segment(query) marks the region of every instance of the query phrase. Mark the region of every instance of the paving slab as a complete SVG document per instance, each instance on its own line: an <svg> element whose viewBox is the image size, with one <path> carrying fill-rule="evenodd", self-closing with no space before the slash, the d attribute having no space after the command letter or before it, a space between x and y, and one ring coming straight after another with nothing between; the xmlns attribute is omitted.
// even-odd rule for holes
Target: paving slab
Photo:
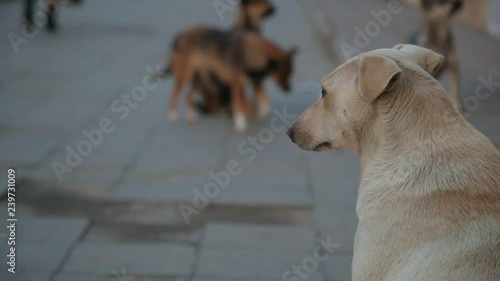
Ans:
<svg viewBox="0 0 500 281"><path fill-rule="evenodd" d="M48 162L50 163L44 164L31 172L27 177L27 179L40 185L52 184L54 188L58 188L69 191L73 191L81 193L100 195L104 196L112 193L114 183L118 181L122 176L123 170L118 167L110 167L102 168L86 166L79 167L70 172L67 172L61 175L61 182L52 166L53 161L57 161L60 163L65 163L61 160L54 158Z"/></svg>
<svg viewBox="0 0 500 281"><path fill-rule="evenodd" d="M305 259L313 255L313 248L309 254L303 253L295 253L273 252L249 250L229 250L209 248L201 248L199 257L195 273L195 277L200 277L219 280L224 279L265 280L282 280L284 274L288 271L292 271L292 266L297 265L301 265ZM325 280L322 273L321 264L316 264L317 267L308 274L308 280Z"/></svg>
<svg viewBox="0 0 500 281"><path fill-rule="evenodd" d="M125 267L127 273L134 275L159 276L189 276L195 263L195 250L192 246L162 243L140 244L120 244L92 243L88 242L79 244L74 250L63 268L63 272L70 273L108 274L113 270L120 270Z"/></svg>
<svg viewBox="0 0 500 281"><path fill-rule="evenodd" d="M5 275L6 281L49 281L50 279L50 274L46 273L17 273L13 274L9 273Z"/></svg>
<svg viewBox="0 0 500 281"><path fill-rule="evenodd" d="M40 272L52 272L57 269L64 259L73 242L71 241L59 241L55 240L41 242L37 241L25 241L16 244L16 250L16 271L26 273L39 271ZM7 256L3 254L0 257L0 271L6 271L7 267ZM1 253L6 253L8 251L4 244L0 247Z"/></svg>
<svg viewBox="0 0 500 281"><path fill-rule="evenodd" d="M208 137L200 138L187 138L181 135L171 135L165 136L159 135L157 138L153 139L141 156L137 164L133 169L139 172L151 174L160 173L171 170L177 171L187 169L195 169L206 168L215 169L219 164L223 143L222 144L223 136Z"/></svg>
<svg viewBox="0 0 500 281"><path fill-rule="evenodd" d="M37 108L42 105L45 104L46 100L42 100L42 101L29 98L30 97L22 97L15 95L2 96L3 101L0 105L0 122L5 128L13 126L8 126L11 121L17 119L21 119L19 113L25 111L26 108ZM0 84L0 88L3 92L3 84ZM28 115L31 113L27 113Z"/></svg>
<svg viewBox="0 0 500 281"><path fill-rule="evenodd" d="M85 236L84 241L87 242L101 243L105 242L110 243L153 243L174 242L188 244L196 244L200 243L203 233L203 228L192 227L180 225L173 226L157 224L129 223L97 222L92 225Z"/></svg>
<svg viewBox="0 0 500 281"><path fill-rule="evenodd" d="M243 205L248 206L271 206L278 207L291 206L299 208L311 208L313 205L312 195L308 191L298 192L274 191L256 191L241 189L226 189L213 199L213 204L228 205L235 205L239 206Z"/></svg>
<svg viewBox="0 0 500 281"><path fill-rule="evenodd" d="M26 165L32 165L38 162L52 149L58 144L59 140L56 138L46 136L42 136L22 134L0 134L0 155L2 155L0 159L0 164L13 166L17 164Z"/></svg>
<svg viewBox="0 0 500 281"><path fill-rule="evenodd" d="M215 172L211 171L204 174L200 173L196 174L192 177L187 176L181 181L174 178L160 182L143 183L138 181L127 182L121 185L114 193L113 198L123 200L137 200L179 202L191 203L196 194L195 189L205 194L205 188L209 185L213 187L214 183L218 188L218 195L214 198L210 200L214 204L220 203L225 204L269 205L274 202L279 205L306 205L311 203L311 196L306 184L305 173L291 171L271 173L267 172L256 172L249 169L245 170L241 169L241 173L231 177L225 170ZM209 189L210 197L216 195L210 195L215 191Z"/></svg>
<svg viewBox="0 0 500 281"><path fill-rule="evenodd" d="M39 271L46 272L51 272L57 268L74 242L76 241L88 225L88 220L84 219L72 219L57 217L36 217L20 215L18 213L16 225L16 251L18 271L26 273ZM1 263L0 267L2 270L6 268L6 258L4 254L0 258ZM0 248L2 253L7 253L7 243L1 243Z"/></svg>
<svg viewBox="0 0 500 281"><path fill-rule="evenodd" d="M78 274L72 274L62 273L57 275L52 281L186 281L190 280L185 278L167 277L147 277L129 274L126 270L124 271L122 270L113 272L108 275L100 275Z"/></svg>
<svg viewBox="0 0 500 281"><path fill-rule="evenodd" d="M227 187L223 189L219 187L216 191L209 191L218 193L210 197L217 196L209 200L211 205L265 206L284 207L289 206L305 208L311 207L313 203L311 195L308 190L299 191L289 190L275 190L271 189L265 190L257 188L253 188L257 183L246 183L234 188ZM162 184L155 184L146 186L142 185L131 185L123 186L116 190L112 197L118 200L133 201L140 200L154 202L177 203L191 203L195 195L193 188L203 193L204 188L209 182L202 184L192 184L186 183L180 186L174 188L166 186Z"/></svg>
<svg viewBox="0 0 500 281"><path fill-rule="evenodd" d="M15 118L10 120L8 124L9 128L21 129L28 130L45 128L46 129L59 129L63 132L67 132L76 128L93 112L97 108L98 104L94 103L84 103L66 102L66 103L55 101L57 102L50 102L36 108L36 110L26 112L23 118Z"/></svg>
<svg viewBox="0 0 500 281"><path fill-rule="evenodd" d="M244 249L255 250L269 251L292 252L308 252L316 246L314 230L303 228L280 226L262 225L250 224L208 223L205 230L202 242L202 247L207 248L235 249L246 250Z"/></svg>
<svg viewBox="0 0 500 281"><path fill-rule="evenodd" d="M345 256L341 255L333 255L329 259L325 261L325 269L326 275L328 280L333 281L347 281L352 280L352 275L351 271L352 265L352 256L348 255Z"/></svg>
<svg viewBox="0 0 500 281"><path fill-rule="evenodd" d="M322 209L315 211L316 222L323 238L329 236L332 242L338 244L338 248L336 249L336 253L351 253L353 249L355 235L358 224L358 220L355 211L348 210L344 211L333 211Z"/></svg>
<svg viewBox="0 0 500 281"><path fill-rule="evenodd" d="M105 136L103 142L94 148L90 155L83 160L83 163L87 165L98 166L124 166L131 162L137 151L141 149L145 141L145 134L134 135L130 134L122 134L119 132L114 132Z"/></svg>
<svg viewBox="0 0 500 281"><path fill-rule="evenodd" d="M256 167L246 167L245 169L241 168L241 173L230 178L227 189L249 189L263 191L274 191L297 192L303 192L308 189L306 179L306 171L286 170L281 169L277 167L265 169L259 169Z"/></svg>
<svg viewBox="0 0 500 281"><path fill-rule="evenodd" d="M356 206L359 183L359 157L352 152L342 151L331 153L320 153L312 154L310 159L311 179L314 189L315 211L315 221L322 235L329 235L334 242L339 244L338 252L351 252L353 247L355 233L357 226Z"/></svg>
<svg viewBox="0 0 500 281"><path fill-rule="evenodd" d="M63 217L26 217L22 216L17 223L17 238L21 241L45 242L50 241L64 241L71 242L76 241L84 230L85 230L89 223L88 219L74 219Z"/></svg>

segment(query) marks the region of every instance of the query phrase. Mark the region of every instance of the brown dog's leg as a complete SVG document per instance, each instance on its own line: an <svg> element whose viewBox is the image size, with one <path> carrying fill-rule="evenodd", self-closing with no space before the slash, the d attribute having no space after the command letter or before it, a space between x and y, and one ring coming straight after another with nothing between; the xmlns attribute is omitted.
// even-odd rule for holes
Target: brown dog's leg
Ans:
<svg viewBox="0 0 500 281"><path fill-rule="evenodd" d="M46 10L47 18L47 29L50 31L55 31L57 28L56 15L57 1L55 0L46 0L46 4L47 12Z"/></svg>
<svg viewBox="0 0 500 281"><path fill-rule="evenodd" d="M247 127L246 112L246 104L243 87L237 82L233 82L231 89L231 97L233 114L234 126L236 131L240 132L244 132Z"/></svg>
<svg viewBox="0 0 500 281"><path fill-rule="evenodd" d="M271 108L268 97L264 90L264 88L262 82L254 83L254 87L257 105L257 118L262 119L264 119L269 113Z"/></svg>
<svg viewBox="0 0 500 281"><path fill-rule="evenodd" d="M169 100L169 108L168 119L172 122L178 121L177 105L180 94L183 87L188 81L191 81L193 74L193 69L188 58L186 54L179 55L179 54L176 55L174 54L172 63L174 76L175 78L173 90Z"/></svg>
<svg viewBox="0 0 500 281"><path fill-rule="evenodd" d="M195 122L198 118L198 116L194 109L194 99L195 95L198 91L198 87L194 85L193 85L188 94L186 104L186 117L189 122Z"/></svg>
<svg viewBox="0 0 500 281"><path fill-rule="evenodd" d="M34 0L25 0L24 13L23 17L24 17L25 24L29 27L33 26L33 18L35 2Z"/></svg>

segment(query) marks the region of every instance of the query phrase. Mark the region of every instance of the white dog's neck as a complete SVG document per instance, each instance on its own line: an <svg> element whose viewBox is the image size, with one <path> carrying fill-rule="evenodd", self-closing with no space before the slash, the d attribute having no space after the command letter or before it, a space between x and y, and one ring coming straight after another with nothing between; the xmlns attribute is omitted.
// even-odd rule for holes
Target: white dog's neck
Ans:
<svg viewBox="0 0 500 281"><path fill-rule="evenodd" d="M467 156L473 149L474 153L487 154L499 165L498 152L489 141L471 126L452 105L444 90L435 80L427 79L424 84L408 83L402 82L400 89L406 89L395 93L391 93L381 97L376 106L376 116L365 132L360 148L362 172L362 181L361 186L385 186L403 189L410 188L419 194L449 188L463 188L471 183L464 182L459 173L473 169L480 169L486 163L476 163L478 158ZM472 143L482 145L478 147L470 148ZM363 183L363 178L370 181Z"/></svg>

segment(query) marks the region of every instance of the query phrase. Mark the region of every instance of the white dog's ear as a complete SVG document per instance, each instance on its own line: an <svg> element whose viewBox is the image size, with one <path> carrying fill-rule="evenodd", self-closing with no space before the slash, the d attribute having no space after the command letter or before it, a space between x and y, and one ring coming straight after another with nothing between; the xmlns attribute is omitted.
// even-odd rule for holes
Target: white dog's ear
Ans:
<svg viewBox="0 0 500 281"><path fill-rule="evenodd" d="M405 53L406 56L412 59L421 67L432 76L435 76L438 72L444 61L444 57L441 55L431 50L421 47L415 45L405 44L399 44L392 48L398 50L399 50Z"/></svg>
<svg viewBox="0 0 500 281"><path fill-rule="evenodd" d="M392 89L394 84L399 78L402 72L401 68L391 59L380 55L360 55L359 60L359 66L358 81L361 97L368 102L372 102L381 94Z"/></svg>

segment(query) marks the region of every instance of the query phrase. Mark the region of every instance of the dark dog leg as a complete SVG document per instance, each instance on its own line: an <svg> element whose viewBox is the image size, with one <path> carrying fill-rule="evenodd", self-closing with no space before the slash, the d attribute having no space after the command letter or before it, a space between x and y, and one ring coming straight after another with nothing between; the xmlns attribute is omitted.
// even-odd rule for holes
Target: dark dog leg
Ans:
<svg viewBox="0 0 500 281"><path fill-rule="evenodd" d="M57 30L56 13L56 8L57 3L56 0L47 0L46 4L47 12L46 10L47 18L47 29L52 32L56 31Z"/></svg>
<svg viewBox="0 0 500 281"><path fill-rule="evenodd" d="M34 23L33 24L34 4L34 0L25 0L24 3L25 3L24 10L23 19L25 23L28 27L32 27Z"/></svg>

